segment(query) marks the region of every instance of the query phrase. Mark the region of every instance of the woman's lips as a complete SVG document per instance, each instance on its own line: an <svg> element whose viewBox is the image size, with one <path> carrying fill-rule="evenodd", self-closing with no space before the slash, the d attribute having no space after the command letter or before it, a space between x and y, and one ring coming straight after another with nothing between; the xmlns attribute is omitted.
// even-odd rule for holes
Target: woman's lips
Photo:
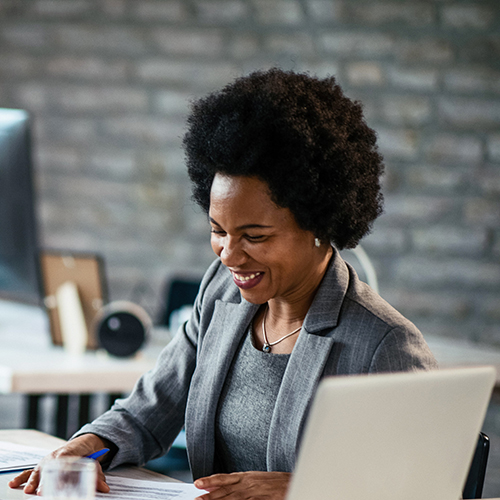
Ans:
<svg viewBox="0 0 500 500"><path fill-rule="evenodd" d="M242 289L249 289L254 287L259 284L265 274L261 272L241 273L232 272L233 280L238 287Z"/></svg>

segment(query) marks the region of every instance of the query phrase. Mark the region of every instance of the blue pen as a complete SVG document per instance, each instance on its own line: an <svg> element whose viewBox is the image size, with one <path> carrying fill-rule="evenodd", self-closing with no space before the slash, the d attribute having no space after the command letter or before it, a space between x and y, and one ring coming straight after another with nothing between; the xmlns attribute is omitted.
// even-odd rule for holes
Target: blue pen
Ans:
<svg viewBox="0 0 500 500"><path fill-rule="evenodd" d="M91 454L86 457L95 460L103 455L109 451L109 448L104 448Z"/></svg>

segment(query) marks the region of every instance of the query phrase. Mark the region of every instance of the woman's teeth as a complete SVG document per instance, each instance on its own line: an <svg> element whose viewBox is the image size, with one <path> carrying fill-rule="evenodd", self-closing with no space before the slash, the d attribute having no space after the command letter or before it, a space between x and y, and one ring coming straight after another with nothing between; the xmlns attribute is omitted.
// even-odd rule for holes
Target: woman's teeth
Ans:
<svg viewBox="0 0 500 500"><path fill-rule="evenodd" d="M257 273L246 276L242 276L235 273L234 275L238 281L242 281L243 282L248 281L251 279L253 279L263 273L259 272Z"/></svg>

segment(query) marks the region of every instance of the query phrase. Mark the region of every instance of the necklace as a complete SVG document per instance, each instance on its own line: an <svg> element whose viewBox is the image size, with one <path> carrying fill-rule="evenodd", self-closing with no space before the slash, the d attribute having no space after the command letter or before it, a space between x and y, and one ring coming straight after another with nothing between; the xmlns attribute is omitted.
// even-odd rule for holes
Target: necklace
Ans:
<svg viewBox="0 0 500 500"><path fill-rule="evenodd" d="M266 307L262 323L262 328L264 340L264 345L263 343L262 351L268 353L271 351L271 347L277 344L300 331L302 327L302 325L298 327L298 328L275 341L270 343L268 341L265 329L265 321L267 314L268 307Z"/></svg>

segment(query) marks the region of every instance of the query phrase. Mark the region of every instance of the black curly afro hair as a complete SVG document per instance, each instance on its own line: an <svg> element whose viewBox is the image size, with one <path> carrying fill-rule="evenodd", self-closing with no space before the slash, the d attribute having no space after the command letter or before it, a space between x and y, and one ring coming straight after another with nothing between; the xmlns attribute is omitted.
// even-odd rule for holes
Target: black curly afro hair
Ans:
<svg viewBox="0 0 500 500"><path fill-rule="evenodd" d="M347 98L333 77L323 79L274 68L264 72L258 71L238 79L221 89L193 103L184 142L189 176L193 185L193 198L208 214L212 181L216 173L232 176L255 176L268 184L273 201L279 206L290 209L300 227L311 232L321 240L331 242L339 249L354 248L362 237L369 232L373 222L382 212L382 198L379 179L383 171L383 160L377 150L375 133L364 121L361 105Z"/></svg>

